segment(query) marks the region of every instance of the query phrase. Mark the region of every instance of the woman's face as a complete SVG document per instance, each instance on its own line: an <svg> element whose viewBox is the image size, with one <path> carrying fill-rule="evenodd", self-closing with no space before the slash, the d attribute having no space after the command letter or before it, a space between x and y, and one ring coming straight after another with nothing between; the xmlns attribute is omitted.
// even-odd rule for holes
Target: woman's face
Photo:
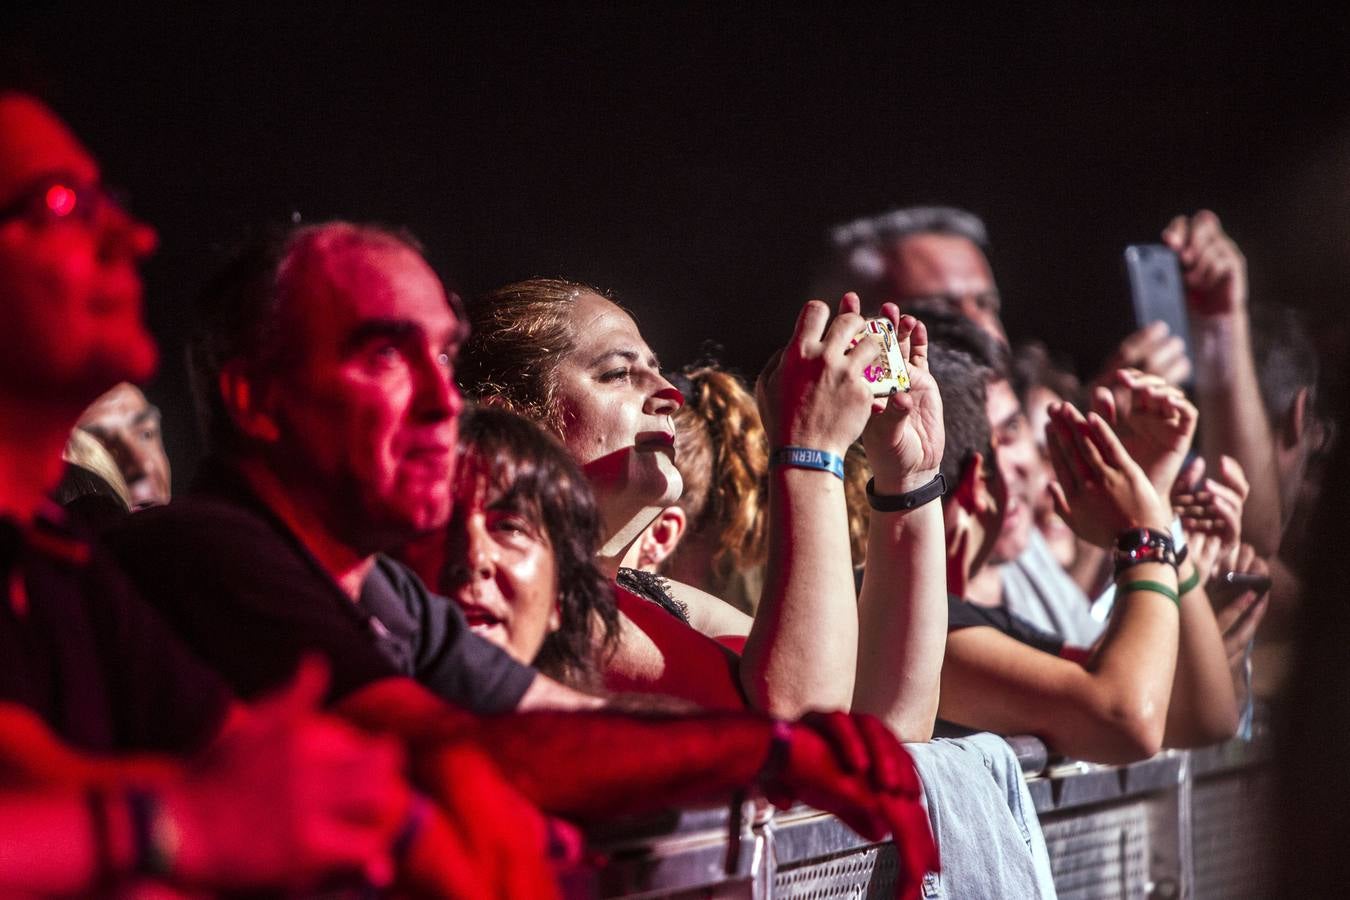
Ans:
<svg viewBox="0 0 1350 900"><path fill-rule="evenodd" d="M557 573L554 551L543 525L527 510L510 501L489 479L471 454L461 461L456 481L453 514L447 532L448 561L446 582L440 586L463 609L471 629L506 650L514 658L527 665L534 660L547 636L561 627L557 598Z"/></svg>
<svg viewBox="0 0 1350 900"><path fill-rule="evenodd" d="M592 483L602 507L620 496L656 506L670 506L682 493L682 479L674 464L674 412L684 403L681 395L660 373L658 362L639 332L632 318L611 302L591 293L584 293L574 302L572 327L576 338L576 349L559 363L555 397L562 425L562 442Z"/></svg>

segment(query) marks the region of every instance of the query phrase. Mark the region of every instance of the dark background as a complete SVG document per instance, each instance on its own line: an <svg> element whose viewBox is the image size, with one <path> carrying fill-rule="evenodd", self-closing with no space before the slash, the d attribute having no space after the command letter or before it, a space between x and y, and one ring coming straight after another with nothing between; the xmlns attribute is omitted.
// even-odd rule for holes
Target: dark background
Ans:
<svg viewBox="0 0 1350 900"><path fill-rule="evenodd" d="M1218 211L1250 259L1255 295L1306 309L1336 366L1344 343L1350 198L1350 15L1339 5L1248 11L1217 6L1143 10L1122 4L1057 3L1000 14L844 4L809 10L785 6L651 5L449 8L383 3L246 8L185 5L128 11L45 3L6 12L2 43L11 66L52 103L103 161L108 179L131 190L134 211L159 227L163 247L147 268L149 316L165 352L161 373L148 392L161 405L180 487L199 453L182 372L181 344L192 297L207 270L245 227L300 211L308 221L339 215L408 225L424 240L438 269L469 293L533 274L562 274L611 288L636 311L650 342L669 366L693 357L707 337L725 345L724 359L750 375L788 334L829 224L898 205L939 200L983 214L993 236L992 259L1013 337L1040 336L1087 373L1131 327L1119 258L1123 244L1152 239L1172 214L1207 206Z"/></svg>

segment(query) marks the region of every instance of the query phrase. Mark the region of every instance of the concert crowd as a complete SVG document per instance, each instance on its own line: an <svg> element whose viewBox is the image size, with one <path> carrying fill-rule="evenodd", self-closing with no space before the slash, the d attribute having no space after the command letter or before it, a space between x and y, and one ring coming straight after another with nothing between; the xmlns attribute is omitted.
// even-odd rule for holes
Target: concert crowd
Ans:
<svg viewBox="0 0 1350 900"><path fill-rule="evenodd" d="M261 223L215 272L202 272L185 375L166 362L161 378L189 378L209 452L184 492L174 493L157 410L140 390L161 364L143 315L141 269L159 238L107 190L95 154L36 96L0 92L0 895L556 897L591 860L586 829L615 819L748 797L779 808L806 803L899 852L898 895L1054 897L1044 841L1005 735L1034 735L1067 759L1118 765L1250 734L1253 705L1278 693L1320 535L1311 525L1335 436L1312 343L1293 311L1249 296L1244 255L1213 211L1180 212L1157 229L1178 268L1187 335L1148 321L1081 380L1053 343L1009 343L985 223L965 209L914 205L836 225L827 232L829 297L801 301L781 322L780 350L749 380L707 358L686 366L657 359L662 336L642 330L642 301L551 273L461 298L430 265L416 237L393 224L347 221Z"/></svg>

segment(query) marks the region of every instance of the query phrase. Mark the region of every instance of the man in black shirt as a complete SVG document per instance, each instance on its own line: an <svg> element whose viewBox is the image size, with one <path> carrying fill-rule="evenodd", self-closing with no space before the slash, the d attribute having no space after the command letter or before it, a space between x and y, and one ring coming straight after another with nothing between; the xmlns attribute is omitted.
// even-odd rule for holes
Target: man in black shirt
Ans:
<svg viewBox="0 0 1350 900"><path fill-rule="evenodd" d="M205 290L193 360L214 447L188 498L164 508L140 512L106 537L109 545L142 592L189 644L245 697L275 686L310 649L328 657L334 670L333 699L391 676L408 676L461 709L492 714L537 706L592 706L600 701L567 689L517 662L469 630L458 606L428 593L415 575L380 553L447 520L450 508L449 486L462 401L453 381L453 359L463 332L456 305L410 238L383 228L340 223L303 227L246 248Z"/></svg>
<svg viewBox="0 0 1350 900"><path fill-rule="evenodd" d="M201 747L221 728L231 697L221 680L190 657L162 624L129 593L120 575L71 529L61 509L46 499L62 475L62 450L72 427L89 401L122 379L145 380L156 365L156 348L141 320L141 284L136 266L156 245L154 230L127 215L103 194L96 163L63 125L33 98L7 92L0 95L0 292L4 304L0 332L0 517L0 699L32 708L61 738L89 750L136 749L179 751Z"/></svg>

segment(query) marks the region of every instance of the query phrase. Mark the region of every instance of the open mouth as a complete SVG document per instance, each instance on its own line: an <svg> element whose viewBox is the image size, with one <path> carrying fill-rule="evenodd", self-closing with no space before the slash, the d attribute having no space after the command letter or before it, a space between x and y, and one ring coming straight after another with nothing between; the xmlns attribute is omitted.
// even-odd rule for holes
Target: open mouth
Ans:
<svg viewBox="0 0 1350 900"><path fill-rule="evenodd" d="M467 624L474 631L487 631L504 625L504 620L484 608L475 606L462 606Z"/></svg>

